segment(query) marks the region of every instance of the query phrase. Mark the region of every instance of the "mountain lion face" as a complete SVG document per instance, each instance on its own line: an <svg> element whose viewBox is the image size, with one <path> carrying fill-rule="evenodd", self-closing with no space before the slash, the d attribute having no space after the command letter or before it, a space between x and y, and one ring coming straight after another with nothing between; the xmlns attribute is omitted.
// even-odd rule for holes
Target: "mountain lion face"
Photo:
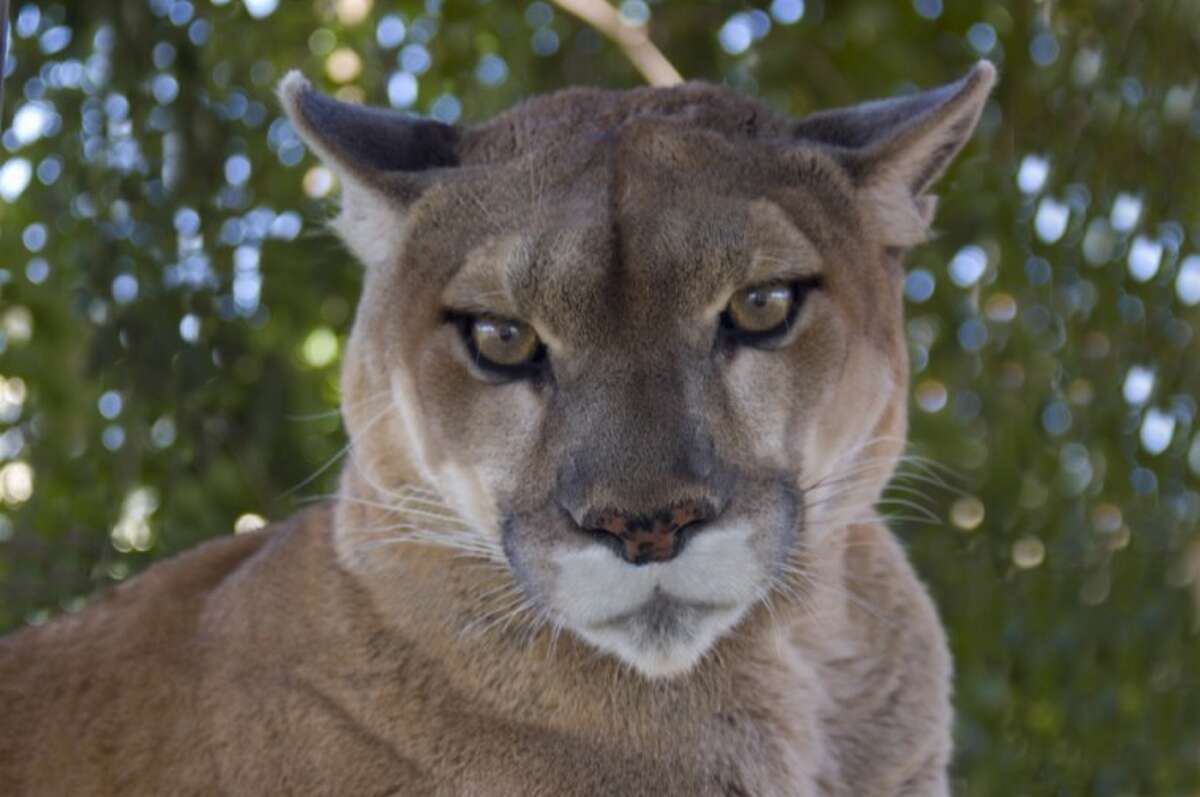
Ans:
<svg viewBox="0 0 1200 797"><path fill-rule="evenodd" d="M983 63L959 82L929 92L791 120L724 88L696 84L621 92L571 90L532 100L476 127L460 128L338 102L316 93L295 73L280 89L295 128L342 180L344 206L335 227L367 267L364 294L347 354L344 409L360 465L383 498L410 482L435 490L467 524L470 550L504 564L521 594L547 619L652 678L686 672L755 605L779 590L794 599L821 577L810 556L840 526L867 518L904 445L907 367L902 319L902 252L924 238L934 205L926 190L971 133L995 73Z"/></svg>

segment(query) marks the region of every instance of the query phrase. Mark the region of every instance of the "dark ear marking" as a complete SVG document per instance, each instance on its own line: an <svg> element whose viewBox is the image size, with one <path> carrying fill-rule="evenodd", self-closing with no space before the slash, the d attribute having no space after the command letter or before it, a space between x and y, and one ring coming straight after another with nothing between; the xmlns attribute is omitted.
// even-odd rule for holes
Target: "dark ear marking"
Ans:
<svg viewBox="0 0 1200 797"><path fill-rule="evenodd" d="M293 126L309 146L324 160L341 173L366 183L376 183L389 174L419 172L458 165L459 131L453 126L395 111L343 102L317 92L299 72L292 71L279 84L279 96Z"/></svg>
<svg viewBox="0 0 1200 797"><path fill-rule="evenodd" d="M873 101L849 107L812 114L796 124L792 132L797 138L827 145L837 152L852 177L860 183L888 180L900 180L914 197L920 195L938 178L969 138L996 77L995 67L988 61L980 61L967 75L953 83L909 96Z"/></svg>
<svg viewBox="0 0 1200 797"><path fill-rule="evenodd" d="M812 113L794 125L793 134L797 137L847 149L865 148L893 135L904 127L931 110L944 104L964 81L969 80L979 67L957 82L914 94L891 98L868 101L849 106Z"/></svg>
<svg viewBox="0 0 1200 797"><path fill-rule="evenodd" d="M936 197L926 192L970 138L997 75L993 64L981 60L966 76L945 86L908 96L870 102L813 114L795 124L791 132L798 140L820 144L840 163L858 190L859 199L870 209L880 239L887 246L904 248L924 241L936 207Z"/></svg>
<svg viewBox="0 0 1200 797"><path fill-rule="evenodd" d="M407 212L429 189L454 175L459 161L459 131L452 126L390 110L342 102L316 92L300 73L292 70L279 84L278 95L292 126L311 151L338 177L342 189L339 214L330 223L360 261L372 269L393 260L401 249Z"/></svg>

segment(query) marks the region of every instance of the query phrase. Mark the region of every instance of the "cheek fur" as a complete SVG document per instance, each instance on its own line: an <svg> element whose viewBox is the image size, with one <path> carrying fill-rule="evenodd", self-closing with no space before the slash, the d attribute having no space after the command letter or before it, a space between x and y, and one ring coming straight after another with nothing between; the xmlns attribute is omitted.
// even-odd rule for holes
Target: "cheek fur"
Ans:
<svg viewBox="0 0 1200 797"><path fill-rule="evenodd" d="M397 442L407 452L407 456L422 479L427 482L432 482L432 465L427 454L428 449L426 429L417 392L408 372L404 370L395 370L392 374L390 384L390 397L399 421L397 425L405 438ZM369 434L369 429L363 432Z"/></svg>
<svg viewBox="0 0 1200 797"><path fill-rule="evenodd" d="M748 350L738 353L725 371L724 380L739 430L737 445L747 450L749 457L742 456L746 464L757 462L780 468L786 467L788 458L787 430L789 426L790 402L779 400L793 388L791 376L783 369L773 367L770 358L778 356L777 352L760 352Z"/></svg>
<svg viewBox="0 0 1200 797"><path fill-rule="evenodd" d="M766 351L747 349L738 352L725 371L724 381L742 433L736 447L748 453L741 464L751 468L767 467L797 473L805 466L803 441L811 432L811 425L821 423L821 410L845 360L846 342L842 320L830 302L826 302L808 319L796 340L784 349Z"/></svg>
<svg viewBox="0 0 1200 797"><path fill-rule="evenodd" d="M480 382L440 347L432 347L423 362L421 405L428 437L425 447L437 461L430 469L435 483L476 529L498 530L498 505L512 506L512 497L534 485L551 483L540 470L540 430L544 414L543 403L532 387L520 382L498 385Z"/></svg>

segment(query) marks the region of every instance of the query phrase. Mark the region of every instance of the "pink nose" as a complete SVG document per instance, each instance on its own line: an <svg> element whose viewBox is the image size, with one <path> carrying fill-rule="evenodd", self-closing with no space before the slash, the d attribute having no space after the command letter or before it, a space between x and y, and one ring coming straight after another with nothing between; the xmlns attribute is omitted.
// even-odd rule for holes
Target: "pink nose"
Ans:
<svg viewBox="0 0 1200 797"><path fill-rule="evenodd" d="M701 501L684 501L649 515L622 512L610 510L601 512L589 520L587 526L589 530L614 536L621 542L620 551L623 558L633 564L668 561L678 554L682 538L681 531L688 527L702 523L712 518L713 512L709 505Z"/></svg>

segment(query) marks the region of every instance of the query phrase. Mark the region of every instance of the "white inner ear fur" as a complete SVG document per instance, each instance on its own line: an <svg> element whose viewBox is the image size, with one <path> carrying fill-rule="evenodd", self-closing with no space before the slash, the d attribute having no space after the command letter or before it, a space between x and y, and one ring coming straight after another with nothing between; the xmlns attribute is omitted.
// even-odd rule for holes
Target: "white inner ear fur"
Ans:
<svg viewBox="0 0 1200 797"><path fill-rule="evenodd" d="M936 208L936 197L929 195L913 197L904 183L895 179L886 179L861 188L860 195L863 204L871 209L878 239L888 246L909 247L922 243L928 238L930 225Z"/></svg>
<svg viewBox="0 0 1200 797"><path fill-rule="evenodd" d="M279 98L295 131L322 163L336 175L341 186L341 209L331 226L355 256L367 267L378 267L398 254L406 231L405 214L385 196L356 180L352 174L324 144L323 137L313 130L299 109L300 96L311 89L309 82L297 71L293 70L284 77L278 88Z"/></svg>
<svg viewBox="0 0 1200 797"><path fill-rule="evenodd" d="M915 121L892 140L885 140L876 145L874 172L860 191L860 196L874 211L882 240L888 245L908 247L925 241L936 206L936 198L926 193L968 140L978 121L996 75L995 68L988 62L979 62L963 85L953 95Z"/></svg>
<svg viewBox="0 0 1200 797"><path fill-rule="evenodd" d="M407 229L405 215L393 204L370 189L360 185L342 172L337 171L342 188L340 213L329 223L353 254L368 268L379 268L398 257Z"/></svg>

